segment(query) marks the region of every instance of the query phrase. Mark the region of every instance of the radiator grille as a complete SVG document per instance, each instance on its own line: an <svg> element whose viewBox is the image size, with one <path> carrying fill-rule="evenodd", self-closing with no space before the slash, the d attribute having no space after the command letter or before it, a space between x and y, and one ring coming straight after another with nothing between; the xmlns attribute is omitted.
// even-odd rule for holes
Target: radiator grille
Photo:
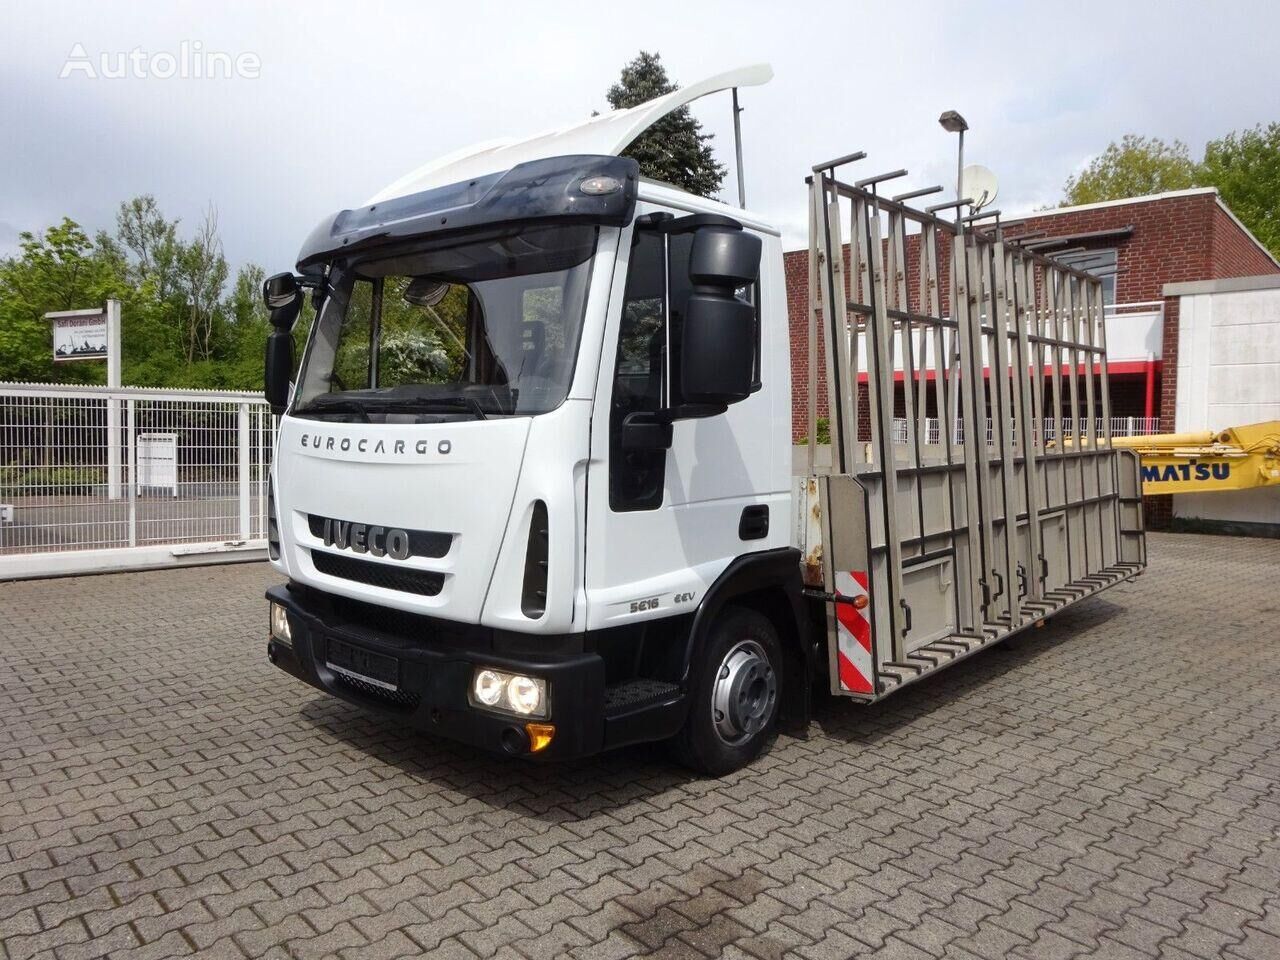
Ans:
<svg viewBox="0 0 1280 960"><path fill-rule="evenodd" d="M372 562L312 549L311 553L313 565L320 573L381 588L426 596L437 596L443 587L444 575L434 572L400 568L387 563Z"/></svg>
<svg viewBox="0 0 1280 960"><path fill-rule="evenodd" d="M334 673L334 683L363 697L385 706L410 711L416 709L422 701L419 694L402 690L392 691L345 674Z"/></svg>

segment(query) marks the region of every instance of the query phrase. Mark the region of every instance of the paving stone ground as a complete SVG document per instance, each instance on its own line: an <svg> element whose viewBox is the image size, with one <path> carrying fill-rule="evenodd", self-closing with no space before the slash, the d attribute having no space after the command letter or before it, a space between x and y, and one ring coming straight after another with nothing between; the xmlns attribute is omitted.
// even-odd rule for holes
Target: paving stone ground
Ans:
<svg viewBox="0 0 1280 960"><path fill-rule="evenodd" d="M262 589L275 575L257 564L0 584L0 953L5 957L394 957L848 957L1280 957L1280 542L1156 534L1146 575L1060 616L1042 631L974 658L870 708L826 704L804 738L783 735L769 756L723 781L693 779L650 746L560 767L500 761L413 733L317 693L266 664Z"/></svg>

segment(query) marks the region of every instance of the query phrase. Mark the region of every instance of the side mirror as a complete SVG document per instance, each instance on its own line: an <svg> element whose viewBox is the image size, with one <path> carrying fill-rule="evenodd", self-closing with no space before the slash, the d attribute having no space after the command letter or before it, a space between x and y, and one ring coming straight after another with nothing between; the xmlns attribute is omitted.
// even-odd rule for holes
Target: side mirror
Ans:
<svg viewBox="0 0 1280 960"><path fill-rule="evenodd" d="M693 288L686 307L681 344L681 389L684 402L691 404L727 405L745 399L751 393L755 347L753 332L755 306L734 296L736 289L754 282L758 276L762 245L760 239L736 226L717 224L697 228L691 248L689 273Z"/></svg>
<svg viewBox="0 0 1280 960"><path fill-rule="evenodd" d="M286 272L271 276L264 281L262 290L264 303L269 310L274 311L300 299L301 292L297 280L292 273Z"/></svg>
<svg viewBox="0 0 1280 960"><path fill-rule="evenodd" d="M286 329L276 328L267 336L264 379L264 393L274 416L279 416L283 414L288 405L290 384L294 362L294 343L291 333ZM294 312L296 318L297 307Z"/></svg>

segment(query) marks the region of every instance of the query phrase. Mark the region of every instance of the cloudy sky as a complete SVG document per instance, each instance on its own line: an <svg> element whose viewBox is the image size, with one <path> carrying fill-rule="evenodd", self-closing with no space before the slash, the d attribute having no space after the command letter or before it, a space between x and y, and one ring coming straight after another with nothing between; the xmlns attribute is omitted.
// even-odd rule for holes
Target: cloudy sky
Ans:
<svg viewBox="0 0 1280 960"><path fill-rule="evenodd" d="M533 3L239 3L98 1L11 5L0 41L0 254L11 253L20 230L38 230L67 214L91 229L111 226L120 200L152 192L167 213L192 224L211 203L218 212L226 253L234 264L255 260L271 271L291 267L302 238L325 213L361 204L386 184L425 161L473 142L561 125L605 106L604 91L638 49L659 50L675 80L687 82L742 64L767 60L776 70L773 83L743 93L748 202L781 224L791 246L804 243L804 175L812 163L861 148L871 155L858 172L909 168L903 189L953 179L953 141L935 122L944 109L958 109L970 122L968 157L994 169L1002 182L998 205L1007 215L1057 201L1065 178L1126 131L1185 140L1197 154L1208 137L1280 117L1280 62L1273 48L1280 31L1280 5L1273 2L1193 3L1074 0L1070 3L856 2L804 5L761 2ZM129 51L178 53L184 40L208 51L255 55L261 64L256 79L90 78L82 68L58 78L77 43L93 64ZM703 100L694 108L727 162L733 155L727 96Z"/></svg>

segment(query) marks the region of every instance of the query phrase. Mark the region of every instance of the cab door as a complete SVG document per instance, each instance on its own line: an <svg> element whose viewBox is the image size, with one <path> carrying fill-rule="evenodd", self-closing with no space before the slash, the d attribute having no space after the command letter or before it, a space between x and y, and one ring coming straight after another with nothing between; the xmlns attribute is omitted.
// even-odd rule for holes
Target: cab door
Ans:
<svg viewBox="0 0 1280 960"><path fill-rule="evenodd" d="M757 304L755 331L757 387L748 398L715 415L673 421L669 449L626 449L622 429L628 417L649 417L679 404L680 344L684 306L691 290L688 273L692 234L667 234L653 228L650 216L662 208L641 202L634 225L622 237L604 339L593 417L587 504L586 587L589 629L693 612L706 589L736 556L788 543L790 442L789 365L768 363L770 337L786 337L786 322L765 325L761 320L779 307L767 297L780 279L776 237L766 236L760 283L739 293ZM687 211L664 211L680 217ZM778 406L779 387L785 400Z"/></svg>

